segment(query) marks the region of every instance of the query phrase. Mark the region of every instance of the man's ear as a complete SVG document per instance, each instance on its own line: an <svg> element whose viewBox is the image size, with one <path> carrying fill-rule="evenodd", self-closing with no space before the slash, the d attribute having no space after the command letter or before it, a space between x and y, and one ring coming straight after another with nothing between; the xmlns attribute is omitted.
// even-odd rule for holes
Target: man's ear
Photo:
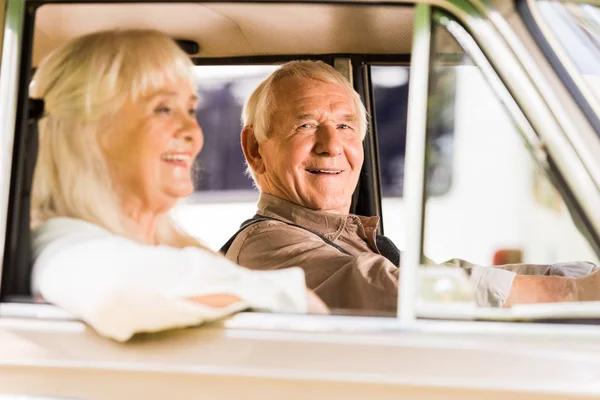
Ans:
<svg viewBox="0 0 600 400"><path fill-rule="evenodd" d="M260 153L259 144L257 140L252 126L245 126L241 132L241 144L244 155L248 164L253 170L257 174L262 174L265 168L264 163L262 157Z"/></svg>

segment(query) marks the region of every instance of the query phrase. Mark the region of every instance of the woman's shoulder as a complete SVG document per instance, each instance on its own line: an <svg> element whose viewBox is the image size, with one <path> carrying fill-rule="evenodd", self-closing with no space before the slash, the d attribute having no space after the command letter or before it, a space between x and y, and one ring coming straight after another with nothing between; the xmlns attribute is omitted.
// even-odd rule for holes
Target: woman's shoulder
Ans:
<svg viewBox="0 0 600 400"><path fill-rule="evenodd" d="M113 236L110 232L96 225L80 219L65 217L54 217L42 223L32 231L32 243L34 258L43 250L51 244L60 241L95 239Z"/></svg>
<svg viewBox="0 0 600 400"><path fill-rule="evenodd" d="M47 236L53 236L58 237L66 235L74 235L85 234L106 236L110 236L112 234L104 229L92 223L80 219L67 217L55 217L45 221L36 227L32 232L33 240L40 237Z"/></svg>

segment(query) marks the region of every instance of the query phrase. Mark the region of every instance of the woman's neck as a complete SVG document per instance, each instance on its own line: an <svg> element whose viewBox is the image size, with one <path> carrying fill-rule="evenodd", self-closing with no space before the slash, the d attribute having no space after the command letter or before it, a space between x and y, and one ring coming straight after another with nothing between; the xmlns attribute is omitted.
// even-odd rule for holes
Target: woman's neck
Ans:
<svg viewBox="0 0 600 400"><path fill-rule="evenodd" d="M127 218L128 230L141 242L151 245L159 245L157 232L158 230L158 222L162 214L139 206L140 205L129 204L128 206L124 207Z"/></svg>

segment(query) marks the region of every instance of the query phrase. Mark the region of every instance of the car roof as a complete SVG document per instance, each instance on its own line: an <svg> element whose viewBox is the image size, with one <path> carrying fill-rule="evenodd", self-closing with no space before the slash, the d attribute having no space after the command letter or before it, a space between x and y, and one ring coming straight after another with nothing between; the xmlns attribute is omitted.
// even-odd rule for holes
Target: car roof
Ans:
<svg viewBox="0 0 600 400"><path fill-rule="evenodd" d="M410 54L413 26L413 6L379 5L372 7L365 5L331 4L249 3L176 3L64 4L50 3L40 7L36 14L34 38L33 65L37 65L42 58L56 47L74 37L94 31L117 28L150 28L160 30L174 38L192 40L198 44L200 49L196 57L200 58L300 54Z"/></svg>

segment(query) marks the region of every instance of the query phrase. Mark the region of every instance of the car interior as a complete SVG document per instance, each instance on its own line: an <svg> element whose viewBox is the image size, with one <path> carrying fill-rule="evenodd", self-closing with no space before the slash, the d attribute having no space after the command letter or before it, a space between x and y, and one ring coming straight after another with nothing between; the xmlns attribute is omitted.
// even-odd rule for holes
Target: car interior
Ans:
<svg viewBox="0 0 600 400"><path fill-rule="evenodd" d="M12 164L6 240L1 283L1 301L32 301L30 289L31 261L29 199L37 149L37 120L43 113L43 104L28 98L28 87L35 68L43 58L58 46L77 36L100 30L119 28L158 29L175 39L197 66L271 66L297 59L321 60L333 66L350 81L366 106L369 117L367 135L364 141L364 162L350 212L357 214L383 217L382 201L389 173L386 169L389 146L382 134L384 130L396 132L406 131L408 82L398 91L391 91L385 96L400 98L399 106L391 110L376 102L373 67L401 66L410 74L415 8L411 3L368 3L352 4L272 2L226 2L216 1L196 2L62 1L27 0L26 4L21 49L17 119ZM440 29L435 37L438 48L444 50L436 55L440 70L465 58L459 47L445 30ZM451 182L447 180L436 189L427 182L427 191L448 192ZM378 116L394 114L400 118L394 124L382 124ZM443 168L456 164L451 160L443 160L444 153L436 154L447 164L435 174L448 174ZM511 246L499 249L500 253L521 256ZM406 139L405 133L395 145L405 151ZM239 151L239 138L229 138ZM441 92L436 99L444 102L446 93ZM383 220L378 232L386 234ZM446 130L442 123L437 129L443 134ZM447 235L456 236L452 225ZM238 224L249 218L250 214L239 219ZM490 192L493 196L497 190L493 186ZM403 166L393 166L403 172ZM455 79L450 74L445 79ZM198 192L199 198L206 195Z"/></svg>
<svg viewBox="0 0 600 400"><path fill-rule="evenodd" d="M352 212L364 215L379 215L381 211L381 194L377 139L369 65L378 64L408 65L410 61L414 10L412 5L372 5L300 4L193 2L170 3L85 2L28 1L23 29L18 108L7 230L7 243L2 272L2 301L30 301L30 276L31 272L29 199L37 148L37 120L42 114L43 104L28 99L28 85L36 66L52 50L74 37L95 31L116 28L149 28L163 31L176 40L197 65L277 64L296 59L319 59L331 64L351 81L367 107L370 117L368 133L364 143L365 159L359 183L353 198Z"/></svg>

